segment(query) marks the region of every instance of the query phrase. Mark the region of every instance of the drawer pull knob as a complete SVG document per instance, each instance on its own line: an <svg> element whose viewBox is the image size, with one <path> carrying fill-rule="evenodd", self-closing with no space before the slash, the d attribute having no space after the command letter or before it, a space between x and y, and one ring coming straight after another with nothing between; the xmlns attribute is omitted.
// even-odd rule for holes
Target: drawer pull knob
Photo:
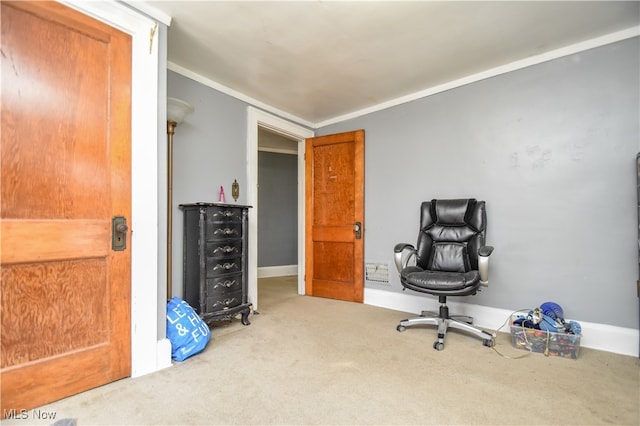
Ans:
<svg viewBox="0 0 640 426"><path fill-rule="evenodd" d="M225 253L237 252L239 250L235 247L229 246L226 246L222 247L218 247L212 252L215 254L221 251Z"/></svg>
<svg viewBox="0 0 640 426"><path fill-rule="evenodd" d="M222 229L218 228L214 233L215 234L220 234L229 235L236 234L238 233L236 229L232 229L228 228Z"/></svg>
<svg viewBox="0 0 640 426"><path fill-rule="evenodd" d="M234 280L225 280L224 282L218 283L214 286L214 289L218 289L219 287L223 287L230 288L236 285L238 281Z"/></svg>
<svg viewBox="0 0 640 426"><path fill-rule="evenodd" d="M214 308L220 305L222 305L226 308L225 309L229 307L229 305L233 304L238 301L237 300L235 297L233 298L218 301L214 304Z"/></svg>
<svg viewBox="0 0 640 426"><path fill-rule="evenodd" d="M213 214L214 217L221 216L230 217L234 216L234 215L233 211L228 210L224 210L224 211L217 212Z"/></svg>
<svg viewBox="0 0 640 426"><path fill-rule="evenodd" d="M233 268L237 266L235 262L231 263L218 264L212 269L215 271L222 269L228 270Z"/></svg>

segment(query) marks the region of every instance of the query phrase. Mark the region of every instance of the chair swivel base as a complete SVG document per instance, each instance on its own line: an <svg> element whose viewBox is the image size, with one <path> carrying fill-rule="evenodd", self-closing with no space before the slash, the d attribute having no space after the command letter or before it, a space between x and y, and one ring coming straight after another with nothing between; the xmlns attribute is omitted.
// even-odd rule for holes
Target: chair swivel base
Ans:
<svg viewBox="0 0 640 426"><path fill-rule="evenodd" d="M467 316L448 316L448 306L441 306L439 315L424 311L420 317L402 320L398 325L396 329L400 332L406 331L406 327L410 327L416 325L433 325L438 327L438 339L433 343L433 348L439 351L444 349L444 340L448 328L453 328L462 330L481 338L483 345L490 347L494 346L495 341L493 335L481 329L472 326L472 318Z"/></svg>

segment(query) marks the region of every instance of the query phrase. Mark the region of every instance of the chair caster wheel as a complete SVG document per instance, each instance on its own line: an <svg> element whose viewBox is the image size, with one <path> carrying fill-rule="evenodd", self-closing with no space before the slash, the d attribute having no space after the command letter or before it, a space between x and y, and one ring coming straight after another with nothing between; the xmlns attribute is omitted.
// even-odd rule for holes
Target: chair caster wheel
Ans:
<svg viewBox="0 0 640 426"><path fill-rule="evenodd" d="M493 339L484 339L483 341L483 345L487 347L493 347L495 343Z"/></svg>
<svg viewBox="0 0 640 426"><path fill-rule="evenodd" d="M442 342L436 341L435 343L434 341L433 347L435 350L440 351L444 349L444 344Z"/></svg>
<svg viewBox="0 0 640 426"><path fill-rule="evenodd" d="M397 327L397 331L400 332L404 332L406 329L406 327L400 324Z"/></svg>

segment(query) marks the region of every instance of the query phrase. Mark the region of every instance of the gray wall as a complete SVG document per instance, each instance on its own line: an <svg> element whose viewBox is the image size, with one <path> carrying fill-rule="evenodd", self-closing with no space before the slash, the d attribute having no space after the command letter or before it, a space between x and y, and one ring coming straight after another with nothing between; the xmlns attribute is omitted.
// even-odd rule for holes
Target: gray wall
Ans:
<svg viewBox="0 0 640 426"><path fill-rule="evenodd" d="M365 155L365 260L392 262L392 246L399 241L415 242L419 204L423 199L471 196L486 200L489 218L488 242L497 248L492 257L490 287L467 302L511 310L527 308L551 299L562 305L568 318L638 329L638 301L635 288L638 264L635 155L640 149L639 40L634 38L519 70L424 98L413 102L319 129L318 135L362 128L366 130ZM173 275L174 289L181 286L182 223L178 203L216 200L218 186L224 185L228 196L234 178L240 183L242 204L246 185L246 103L172 72L168 72L168 95L189 101L197 109L176 129L174 160L174 232ZM391 272L392 291L400 291L399 279Z"/></svg>
<svg viewBox="0 0 640 426"><path fill-rule="evenodd" d="M258 267L293 265L297 265L298 261L297 256L297 208L298 197L297 172L297 155L259 151L258 156L258 197L260 205L258 212Z"/></svg>
<svg viewBox="0 0 640 426"><path fill-rule="evenodd" d="M638 300L635 287L638 265L635 155L640 150L639 109L639 41L634 38L477 82L396 107L318 129L319 135L363 128L365 133L365 259L387 261L392 269L392 248L396 242L416 242L420 201L433 198L475 197L486 200L489 221L487 241L497 249L492 254L490 288L466 300L476 304L512 310L527 308L552 300L562 305L568 318L638 329ZM401 289L396 273L389 274L395 292Z"/></svg>
<svg viewBox="0 0 640 426"><path fill-rule="evenodd" d="M235 178L240 186L239 204L245 203L246 190L247 162L246 146L247 104L171 71L168 71L168 96L178 98L191 104L195 109L175 130L174 140L173 231L172 240L173 244L172 281L174 294L182 295L182 246L183 216L177 205L182 203L205 202L217 202L220 185L224 187L227 203L233 203L230 189Z"/></svg>

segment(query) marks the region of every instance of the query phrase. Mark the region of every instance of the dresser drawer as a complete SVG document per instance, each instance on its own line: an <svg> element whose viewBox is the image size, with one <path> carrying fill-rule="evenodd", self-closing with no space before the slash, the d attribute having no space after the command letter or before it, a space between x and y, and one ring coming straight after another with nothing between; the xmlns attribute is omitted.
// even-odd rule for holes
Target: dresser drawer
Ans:
<svg viewBox="0 0 640 426"><path fill-rule="evenodd" d="M242 223L226 222L206 222L206 237L207 241L214 241L224 239L237 239L241 238L242 234Z"/></svg>
<svg viewBox="0 0 640 426"><path fill-rule="evenodd" d="M210 278L242 271L242 259L240 255L236 257L232 257L220 259L212 258L206 258L206 278Z"/></svg>
<svg viewBox="0 0 640 426"><path fill-rule="evenodd" d="M207 312L212 312L219 311L237 306L242 304L242 291L238 291L233 293L230 293L221 298L207 296L206 301L206 308Z"/></svg>
<svg viewBox="0 0 640 426"><path fill-rule="evenodd" d="M228 257L236 257L242 253L242 240L223 240L219 241L211 242L206 243L205 257L210 258L218 259Z"/></svg>
<svg viewBox="0 0 640 426"><path fill-rule="evenodd" d="M236 273L238 274L227 275L215 278L210 278L206 280L207 295L215 297L219 297L224 294L231 293L242 290L242 273Z"/></svg>
<svg viewBox="0 0 640 426"><path fill-rule="evenodd" d="M207 218L207 222L218 222L216 223L225 222L242 222L242 210L237 208L229 207L215 206L217 207L209 207L206 212Z"/></svg>

